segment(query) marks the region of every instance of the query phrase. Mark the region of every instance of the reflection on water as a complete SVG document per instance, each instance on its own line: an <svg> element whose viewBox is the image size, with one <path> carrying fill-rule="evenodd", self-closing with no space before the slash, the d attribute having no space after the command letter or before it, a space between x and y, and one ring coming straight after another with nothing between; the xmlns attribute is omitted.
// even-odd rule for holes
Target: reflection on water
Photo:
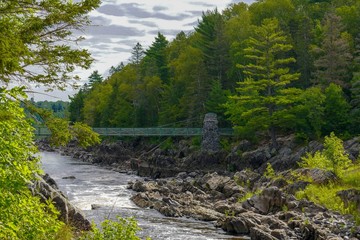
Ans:
<svg viewBox="0 0 360 240"><path fill-rule="evenodd" d="M57 153L47 152L41 152L42 166L45 172L49 174L57 183L59 187L69 198L72 203L84 211L88 219L92 220L98 223L107 218L113 219L117 216L126 217L134 216L142 230L139 234L141 237L148 236L154 239L165 239L178 240L192 239L196 240L227 239L247 239L227 235L220 229L215 228L212 223L203 222L185 218L173 218L165 217L156 211L151 209L143 209L136 206L130 199L134 192L126 188L128 182L140 179L137 176L118 173L107 169L77 161L69 157L63 156ZM98 207L92 211L92 205ZM72 176L76 178L66 178Z"/></svg>

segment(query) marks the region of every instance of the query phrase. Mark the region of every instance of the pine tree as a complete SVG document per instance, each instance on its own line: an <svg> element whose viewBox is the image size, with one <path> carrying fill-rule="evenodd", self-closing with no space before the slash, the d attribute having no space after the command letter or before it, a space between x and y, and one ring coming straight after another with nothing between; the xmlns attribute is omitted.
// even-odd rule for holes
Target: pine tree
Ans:
<svg viewBox="0 0 360 240"><path fill-rule="evenodd" d="M130 58L130 62L136 65L139 65L141 61L144 56L145 52L141 44L138 42L133 48L131 54L132 54Z"/></svg>
<svg viewBox="0 0 360 240"><path fill-rule="evenodd" d="M238 67L242 69L247 77L244 82L238 82L239 86L237 89L238 94L231 97L235 104L231 104L228 112L230 115L235 114L241 109L241 119L235 121L236 128L241 131L246 131L250 129L268 130L273 147L277 148L276 133L276 128L285 125L289 122L294 120L294 116L289 110L293 104L297 101L297 97L301 92L301 90L289 87L289 84L298 79L299 73L290 73L290 69L285 65L295 62L295 59L291 57L283 57L283 55L292 49L292 45L289 44L284 32L279 29L278 21L274 19L265 19L261 26L256 29L256 37L248 39L248 47L244 49L245 57L250 61L244 65L239 64Z"/></svg>
<svg viewBox="0 0 360 240"><path fill-rule="evenodd" d="M342 38L341 34L343 28L340 21L340 17L332 13L328 13L325 17L323 26L324 32L324 37L321 46L314 48L314 53L321 55L315 60L314 65L316 69L314 82L320 84L323 86L329 86L330 83L334 83L347 88L349 87L349 68L352 55L350 54L350 50L349 45L346 39Z"/></svg>
<svg viewBox="0 0 360 240"><path fill-rule="evenodd" d="M96 70L91 73L91 74L88 78L89 84L88 84L90 88L92 88L96 85L101 83L103 81L103 77L99 74L98 70Z"/></svg>

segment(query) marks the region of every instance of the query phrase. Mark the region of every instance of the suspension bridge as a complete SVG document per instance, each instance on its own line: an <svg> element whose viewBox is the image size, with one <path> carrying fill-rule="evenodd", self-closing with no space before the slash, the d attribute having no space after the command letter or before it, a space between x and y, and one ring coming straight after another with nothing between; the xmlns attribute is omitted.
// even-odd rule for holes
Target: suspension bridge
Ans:
<svg viewBox="0 0 360 240"><path fill-rule="evenodd" d="M148 137L155 136L202 136L202 128L158 128L93 128L93 130L102 136L120 136L118 137L127 136L135 137L138 136ZM47 136L52 135L48 128L44 127L35 127L35 134L38 136ZM233 130L230 128L219 128L218 131L220 136L229 136L233 135Z"/></svg>

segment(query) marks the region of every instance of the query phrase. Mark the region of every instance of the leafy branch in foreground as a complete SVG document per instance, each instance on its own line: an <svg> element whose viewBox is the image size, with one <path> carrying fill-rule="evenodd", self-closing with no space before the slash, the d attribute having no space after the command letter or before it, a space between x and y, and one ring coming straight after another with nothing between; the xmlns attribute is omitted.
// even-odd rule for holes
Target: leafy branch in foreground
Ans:
<svg viewBox="0 0 360 240"><path fill-rule="evenodd" d="M91 130L93 129L84 123L76 122L72 125L67 120L55 117L53 113L46 109L42 109L38 108L28 101L25 102L26 108L32 115L40 117L44 124L49 129L51 133L50 138L50 143L55 146L64 146L70 142L70 141L74 140L82 147L86 147L94 145L100 143L99 134Z"/></svg>
<svg viewBox="0 0 360 240"><path fill-rule="evenodd" d="M39 198L32 196L28 188L30 181L34 179L34 173L38 173L41 171L38 165L38 158L33 157L37 150L33 140L33 128L26 116L23 109L20 105L20 99L25 96L21 88L14 88L9 90L0 87L0 189L1 193L0 198L0 239L54 239L54 236L64 224L57 220L57 213L53 206L49 203L41 203Z"/></svg>

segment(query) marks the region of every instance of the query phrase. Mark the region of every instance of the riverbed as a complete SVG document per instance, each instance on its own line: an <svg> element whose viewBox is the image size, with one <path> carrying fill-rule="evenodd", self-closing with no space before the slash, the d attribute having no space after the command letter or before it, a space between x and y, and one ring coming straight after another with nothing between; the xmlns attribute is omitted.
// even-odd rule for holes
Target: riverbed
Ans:
<svg viewBox="0 0 360 240"><path fill-rule="evenodd" d="M70 201L84 212L88 219L98 224L105 219L114 219L118 216L123 217L135 217L142 230L138 234L141 238L150 237L154 240L160 239L179 240L197 240L228 239L250 239L227 235L223 230L213 227L213 223L200 221L188 218L171 218L163 216L155 210L151 209L145 209L137 207L129 198L136 193L131 190L127 189L127 183L140 178L137 176L120 173L101 167L82 162L67 156L63 156L54 152L40 152L42 169L51 176L57 183L61 191L67 195Z"/></svg>

